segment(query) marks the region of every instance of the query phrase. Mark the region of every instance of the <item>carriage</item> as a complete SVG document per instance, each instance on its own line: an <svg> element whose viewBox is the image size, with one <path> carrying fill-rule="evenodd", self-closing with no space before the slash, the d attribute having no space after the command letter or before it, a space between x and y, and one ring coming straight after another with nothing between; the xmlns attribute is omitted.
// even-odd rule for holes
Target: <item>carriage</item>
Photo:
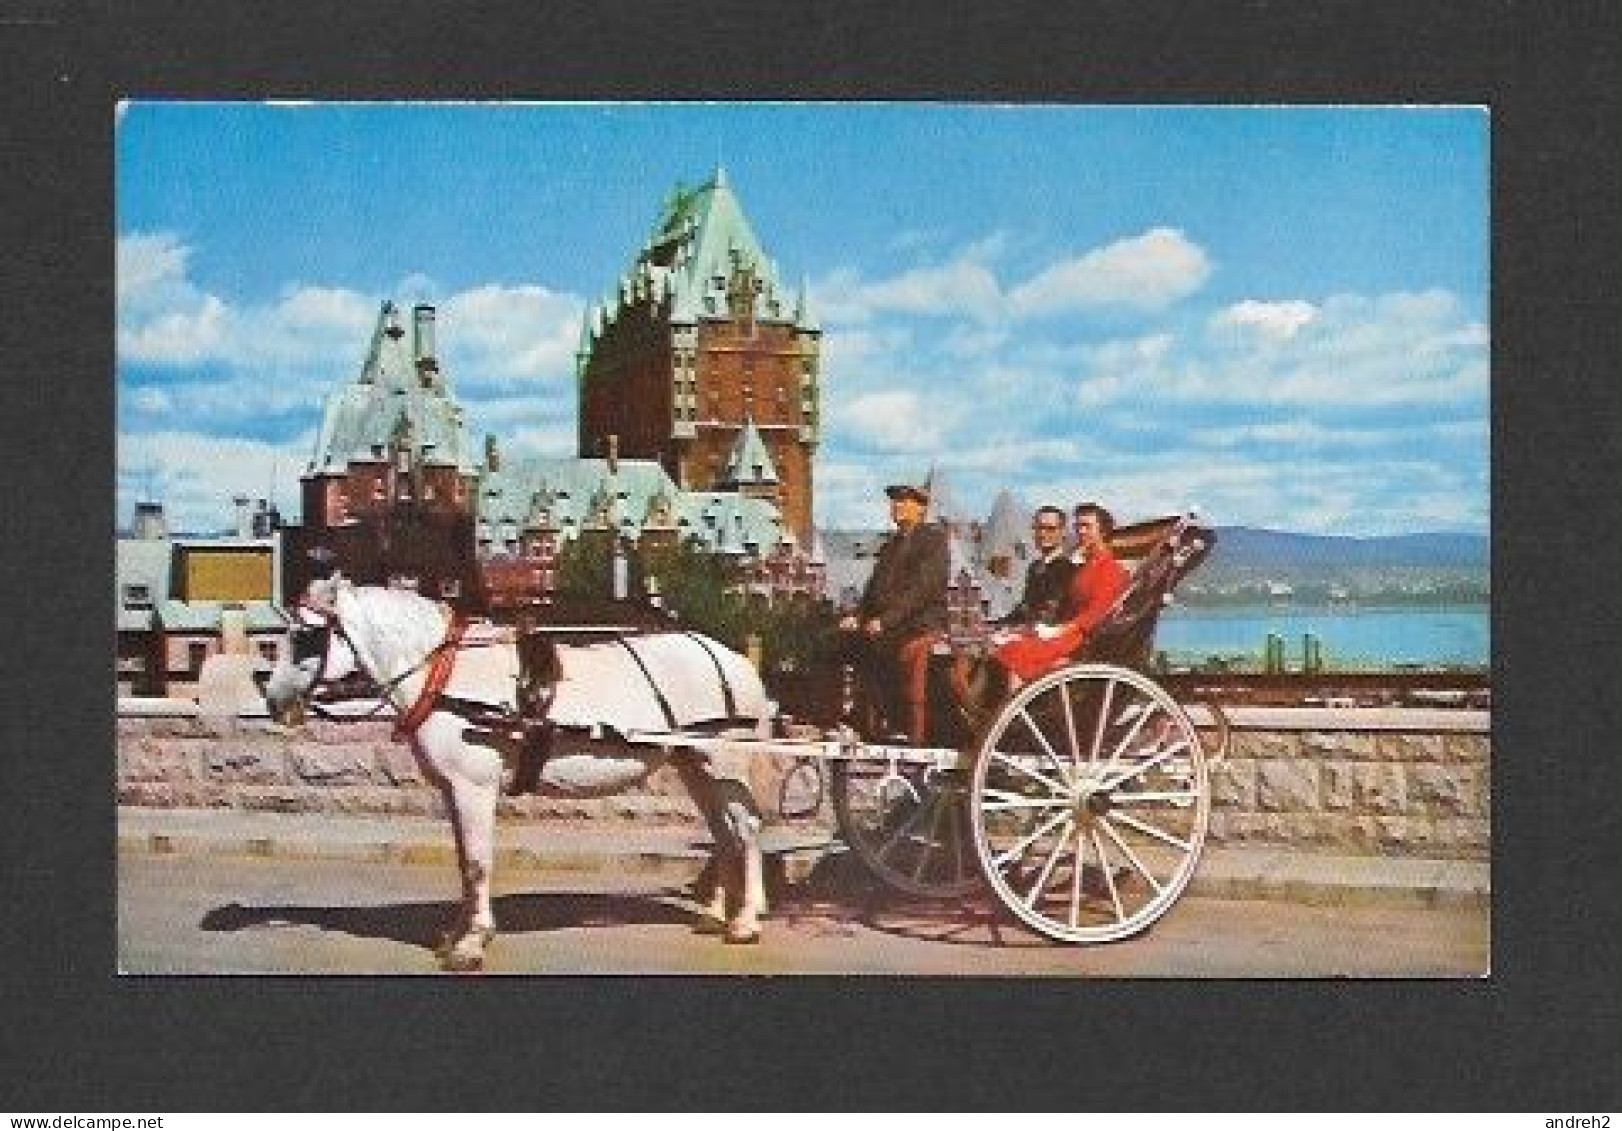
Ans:
<svg viewBox="0 0 1622 1131"><path fill-rule="evenodd" d="M1190 514L1118 528L1110 540L1118 557L1135 566L1128 586L1077 656L1009 693L987 677L990 668L942 650L932 666L930 735L921 746L887 739L881 689L862 687L848 666L826 674L839 688L831 717L787 720L777 716L754 669L741 656L695 634L630 628L561 628L520 635L520 648L471 648L455 621L372 633L351 608L331 604L302 630L324 633L317 673L266 689L272 703L304 694L330 670L335 638L399 701L403 732L445 790L463 871L465 918L448 943L448 966L461 948L475 965L494 926L487 902L494 801L505 775L549 773L553 787L610 793L669 761L675 765L716 835L718 854L733 850L731 895L720 884L710 914L732 941L755 941L764 898L758 841L759 809L714 765L766 756L791 758L797 776L830 801L840 839L886 887L912 896L961 900L986 890L1011 916L1049 939L1074 944L1102 943L1138 935L1166 913L1188 886L1201 856L1210 817L1210 764L1227 749L1227 722L1214 705L1195 705L1204 725L1147 672L1156 622L1176 585L1211 552L1215 534ZM543 743L536 740L512 720L545 718ZM610 710L600 707L607 688L636 700Z"/></svg>

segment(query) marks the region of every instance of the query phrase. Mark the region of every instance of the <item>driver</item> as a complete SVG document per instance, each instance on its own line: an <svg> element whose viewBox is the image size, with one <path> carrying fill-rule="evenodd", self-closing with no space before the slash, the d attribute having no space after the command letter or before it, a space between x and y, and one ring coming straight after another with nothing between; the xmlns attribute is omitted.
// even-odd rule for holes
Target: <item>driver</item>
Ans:
<svg viewBox="0 0 1622 1131"><path fill-rule="evenodd" d="M927 683L929 659L934 644L948 625L946 595L949 573L949 558L944 529L923 521L929 502L928 487L901 483L886 488L895 531L883 545L857 610L841 619L840 628L847 633L860 633L861 657L870 688L899 688L905 708L905 733L910 744L923 746L927 733Z"/></svg>

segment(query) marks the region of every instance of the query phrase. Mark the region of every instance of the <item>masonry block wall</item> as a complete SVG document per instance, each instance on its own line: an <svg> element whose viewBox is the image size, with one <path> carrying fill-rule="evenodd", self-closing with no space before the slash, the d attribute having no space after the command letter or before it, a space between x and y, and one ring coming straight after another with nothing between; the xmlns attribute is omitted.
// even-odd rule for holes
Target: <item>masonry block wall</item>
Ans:
<svg viewBox="0 0 1622 1131"><path fill-rule="evenodd" d="M1484 716L1475 724L1435 726L1435 712L1412 712L1415 721L1405 727L1401 712L1319 712L1316 723L1257 721L1236 710L1230 753L1211 770L1211 845L1284 846L1335 853L1486 860L1490 843L1490 737ZM280 733L261 720L176 717L120 718L117 723L118 801L124 805L345 814L443 816L439 795L423 778L407 748L391 740L389 722L311 722L295 734ZM701 824L673 773L662 769L641 790L605 799L503 798L503 820L617 820ZM750 756L731 768L744 775L768 815L776 818L791 760ZM1379 714L1377 729L1359 716ZM787 793L793 807L797 792L792 782ZM817 821L831 821L825 804Z"/></svg>
<svg viewBox="0 0 1622 1131"><path fill-rule="evenodd" d="M1490 735L1484 730L1439 733L1396 730L1235 730L1230 756L1212 770L1211 844L1286 844L1332 852L1486 860L1490 843Z"/></svg>

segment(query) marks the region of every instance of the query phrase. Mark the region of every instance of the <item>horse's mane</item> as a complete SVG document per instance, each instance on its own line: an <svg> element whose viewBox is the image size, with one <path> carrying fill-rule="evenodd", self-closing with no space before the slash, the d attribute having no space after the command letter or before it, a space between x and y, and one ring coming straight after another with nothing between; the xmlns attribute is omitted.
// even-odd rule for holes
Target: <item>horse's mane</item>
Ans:
<svg viewBox="0 0 1622 1131"><path fill-rule="evenodd" d="M379 668L396 670L415 662L440 643L445 633L445 619L440 604L414 591L370 586L354 586L346 592L353 605L353 613L345 618L345 626L357 644L369 653L369 657Z"/></svg>

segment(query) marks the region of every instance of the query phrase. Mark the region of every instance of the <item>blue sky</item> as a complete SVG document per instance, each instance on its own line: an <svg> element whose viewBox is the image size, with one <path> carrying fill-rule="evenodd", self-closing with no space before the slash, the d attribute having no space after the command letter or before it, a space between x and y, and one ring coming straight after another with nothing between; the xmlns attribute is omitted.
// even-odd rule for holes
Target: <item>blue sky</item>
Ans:
<svg viewBox="0 0 1622 1131"><path fill-rule="evenodd" d="M116 124L118 519L126 520L137 492L156 491L186 528L220 526L235 492L274 496L292 516L324 396L356 375L381 300L435 302L444 364L475 436L494 431L507 447L570 455L574 436L573 359L582 312L632 261L673 183L704 180L719 161L784 281L807 280L824 328L824 440L817 459L817 521L826 526L882 526L881 484L938 466L964 509L983 514L1004 486L1029 503L1098 498L1129 519L1194 505L1218 522L1346 534L1488 529L1488 120L1474 108L1205 108L874 105L281 105L140 102L120 109Z"/></svg>

